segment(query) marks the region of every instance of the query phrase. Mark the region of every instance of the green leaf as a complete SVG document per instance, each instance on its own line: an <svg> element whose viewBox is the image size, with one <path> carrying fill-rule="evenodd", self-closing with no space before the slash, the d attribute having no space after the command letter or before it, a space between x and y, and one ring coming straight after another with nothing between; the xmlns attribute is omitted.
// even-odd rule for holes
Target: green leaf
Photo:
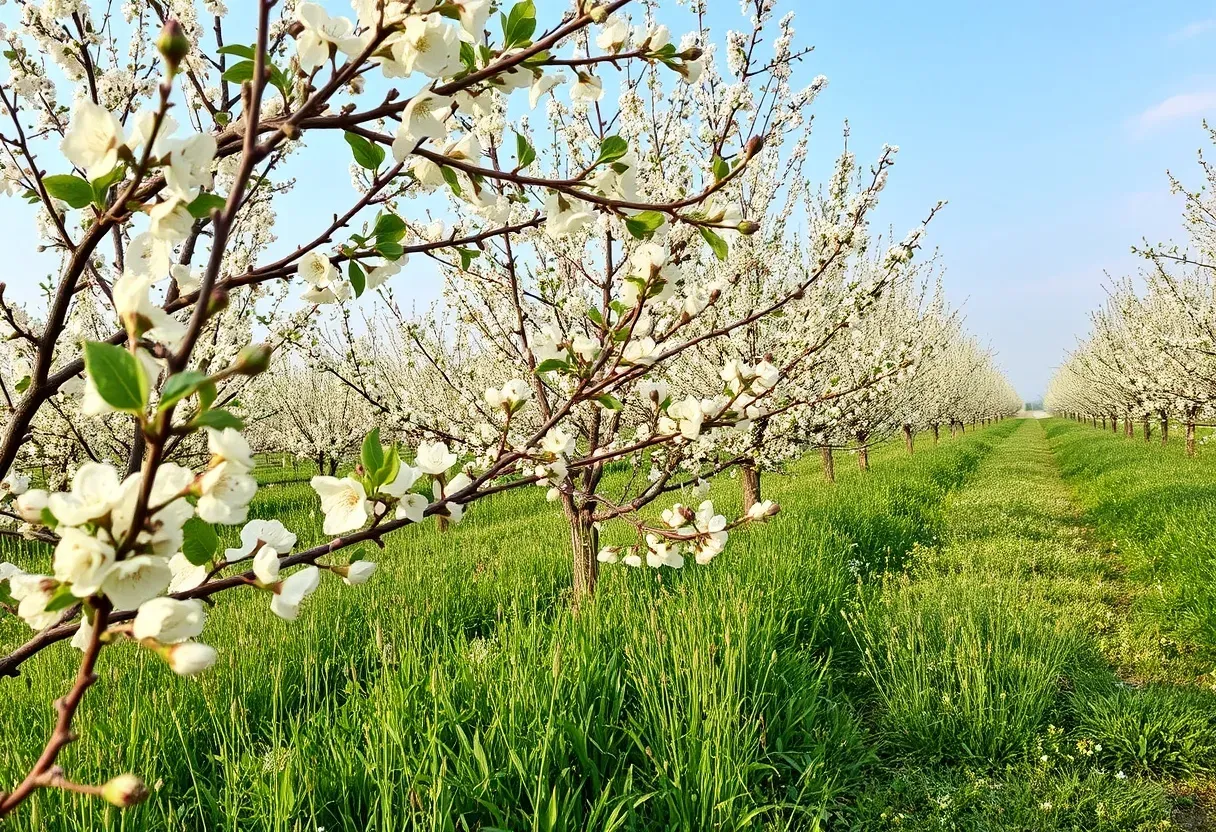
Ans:
<svg viewBox="0 0 1216 832"><path fill-rule="evenodd" d="M199 385L198 392L200 407L200 412L208 410L212 405L218 396L216 385L209 380Z"/></svg>
<svg viewBox="0 0 1216 832"><path fill-rule="evenodd" d="M183 526L183 540L181 549L182 553L190 563L196 566L208 565L212 562L219 547L219 539L214 527L195 516L189 519Z"/></svg>
<svg viewBox="0 0 1216 832"><path fill-rule="evenodd" d="M441 173L445 181L456 196L461 197L462 191L457 178L456 171L452 168L448 166L441 166Z"/></svg>
<svg viewBox="0 0 1216 832"><path fill-rule="evenodd" d="M365 475L372 479L373 488L381 482L375 479L375 475L385 466L385 455L380 439L380 433L378 428L373 428L365 437L362 445L360 458L363 466Z"/></svg>
<svg viewBox="0 0 1216 832"><path fill-rule="evenodd" d="M727 243L713 229L700 225L699 230L701 235L710 246L717 258L723 261L727 258L729 251Z"/></svg>
<svg viewBox="0 0 1216 832"><path fill-rule="evenodd" d="M55 591L50 600L46 603L45 610L48 612L54 612L66 609L74 605L79 602L78 598L72 594L70 586L66 584L61 584Z"/></svg>
<svg viewBox="0 0 1216 832"><path fill-rule="evenodd" d="M400 243L394 242L387 240L377 241L376 250L380 255L390 260L398 260L403 256L404 250Z"/></svg>
<svg viewBox="0 0 1216 832"><path fill-rule="evenodd" d="M656 211L646 210L626 219L626 226L631 235L637 239L649 239L662 226L665 221L664 215Z"/></svg>
<svg viewBox="0 0 1216 832"><path fill-rule="evenodd" d="M564 360L553 358L544 360L538 365L535 372L538 373L560 371L568 369L568 363Z"/></svg>
<svg viewBox="0 0 1216 832"><path fill-rule="evenodd" d="M354 291L356 297L360 297L366 289L366 279L364 271L357 261L351 260L348 266L347 273L348 279Z"/></svg>
<svg viewBox="0 0 1216 832"><path fill-rule="evenodd" d="M215 193L202 193L187 205L187 209L194 218L199 219L209 218L213 210L222 210L226 204L226 200L216 194Z"/></svg>
<svg viewBox="0 0 1216 832"><path fill-rule="evenodd" d="M203 373L193 370L187 370L173 375L168 378L162 390L158 410L163 411L196 392L200 386L208 381L208 377Z"/></svg>
<svg viewBox="0 0 1216 832"><path fill-rule="evenodd" d="M354 159L359 166L372 171L377 170L385 158L385 149L378 144L374 144L362 136L348 131L344 133L344 138L351 148Z"/></svg>
<svg viewBox="0 0 1216 832"><path fill-rule="evenodd" d="M514 5L503 23L504 41L504 47L509 47L528 43L536 28L536 10L533 0L523 0Z"/></svg>
<svg viewBox="0 0 1216 832"><path fill-rule="evenodd" d="M348 563L353 563L367 559L367 546L364 545L355 550L349 557Z"/></svg>
<svg viewBox="0 0 1216 832"><path fill-rule="evenodd" d="M116 183L121 181L125 176L126 170L125 166L120 164L108 173L93 180L91 184L94 195L94 200L99 206L104 204L109 189Z"/></svg>
<svg viewBox="0 0 1216 832"><path fill-rule="evenodd" d="M0 604L2 604L10 609L15 609L19 604L11 594L9 586L9 578L0 582Z"/></svg>
<svg viewBox="0 0 1216 832"><path fill-rule="evenodd" d="M285 101L290 100L291 85L287 77L278 66L272 63L268 65L270 83L278 90Z"/></svg>
<svg viewBox="0 0 1216 832"><path fill-rule="evenodd" d="M714 155L712 163L712 169L716 181L720 181L728 176L730 172L729 166L720 156Z"/></svg>
<svg viewBox="0 0 1216 832"><path fill-rule="evenodd" d="M238 44L228 44L216 50L218 54L229 55L234 55L252 61L256 54L253 46Z"/></svg>
<svg viewBox="0 0 1216 832"><path fill-rule="evenodd" d="M589 319L598 326L603 326L604 320L600 310L594 307L590 307L586 314Z"/></svg>
<svg viewBox="0 0 1216 832"><path fill-rule="evenodd" d="M617 398L610 394L603 394L596 397L596 401L604 408L610 410L619 410L623 408L623 403Z"/></svg>
<svg viewBox="0 0 1216 832"><path fill-rule="evenodd" d="M471 43L465 42L461 42L460 47L460 59L465 68L469 72L473 72L476 67L476 54Z"/></svg>
<svg viewBox="0 0 1216 832"><path fill-rule="evenodd" d="M248 59L237 63L229 67L221 76L223 80L231 83L238 84L252 80L255 67L253 60L253 55L251 54Z"/></svg>
<svg viewBox="0 0 1216 832"><path fill-rule="evenodd" d="M617 160L623 157L628 151L628 141L617 135L611 135L603 139L595 165L606 164Z"/></svg>
<svg viewBox="0 0 1216 832"><path fill-rule="evenodd" d="M94 196L93 187L88 181L78 176L70 174L62 174L44 177L43 184L49 196L65 202L74 209L80 209L92 203Z"/></svg>
<svg viewBox="0 0 1216 832"><path fill-rule="evenodd" d="M114 345L98 342L86 342L84 346L84 357L86 370L98 393L105 402L116 410L130 412L142 412L147 403L149 390L149 382L139 362L130 352Z"/></svg>
<svg viewBox="0 0 1216 832"><path fill-rule="evenodd" d="M400 455L397 447L394 443L389 449L385 457L385 462L376 473L376 479L378 483L390 483L395 480L400 470Z"/></svg>
<svg viewBox="0 0 1216 832"><path fill-rule="evenodd" d="M378 215L373 231L374 236L382 240L397 242L402 239L406 231L406 223L397 215L390 213Z"/></svg>
<svg viewBox="0 0 1216 832"><path fill-rule="evenodd" d="M28 375L25 375L17 381L14 387L15 391L19 394L22 394L28 390L32 382L32 377Z"/></svg>
<svg viewBox="0 0 1216 832"><path fill-rule="evenodd" d="M468 270L473 260L480 256L481 252L477 250L460 247L456 247L461 259L462 270Z"/></svg>
<svg viewBox="0 0 1216 832"><path fill-rule="evenodd" d="M536 156L535 150L527 138L516 131L517 170L525 168L535 160Z"/></svg>
<svg viewBox="0 0 1216 832"><path fill-rule="evenodd" d="M51 529L55 529L58 524L58 520L48 507L43 507L40 512L41 523Z"/></svg>
<svg viewBox="0 0 1216 832"><path fill-rule="evenodd" d="M210 409L198 415L190 424L195 427L208 427L220 430L227 428L233 428L239 430L244 427L244 421L225 409L219 408L217 409Z"/></svg>

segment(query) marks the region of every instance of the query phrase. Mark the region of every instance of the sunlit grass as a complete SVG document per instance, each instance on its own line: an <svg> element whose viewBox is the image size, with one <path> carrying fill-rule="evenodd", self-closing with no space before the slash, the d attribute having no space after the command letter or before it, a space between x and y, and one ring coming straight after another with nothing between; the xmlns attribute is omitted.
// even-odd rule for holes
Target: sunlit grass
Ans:
<svg viewBox="0 0 1216 832"><path fill-rule="evenodd" d="M565 521L535 488L479 502L449 534L418 526L390 538L373 581L358 589L327 581L291 625L272 616L264 594L233 592L212 610L205 637L220 650L218 667L196 679L177 679L158 659L127 643L104 651L99 682L80 713L80 739L62 758L68 772L88 783L131 769L158 787L148 803L124 814L79 797L43 792L9 823L27 830L768 829L1135 829L1169 817L1169 800L1157 777L1201 774L1212 762L1199 699L1180 710L1170 694L1126 693L1103 660L1095 622L1115 595L1104 553L1078 536L1074 506L1035 422L1008 422L933 446L923 438L913 459L895 445L879 449L866 476L841 455L837 486L824 484L813 459L763 483L784 510L771 524L739 532L712 566L677 572L607 568L594 600L571 609ZM29 663L20 678L1 680L0 783L14 780L40 751L53 717L48 694L68 686L78 654L62 644ZM308 545L322 540L306 466L266 469L254 514L281 518ZM738 482L725 477L713 485L716 504L736 511ZM11 647L29 633L9 617L0 623L0 646ZM1107 751L1083 754L1078 742L1100 742Z"/></svg>

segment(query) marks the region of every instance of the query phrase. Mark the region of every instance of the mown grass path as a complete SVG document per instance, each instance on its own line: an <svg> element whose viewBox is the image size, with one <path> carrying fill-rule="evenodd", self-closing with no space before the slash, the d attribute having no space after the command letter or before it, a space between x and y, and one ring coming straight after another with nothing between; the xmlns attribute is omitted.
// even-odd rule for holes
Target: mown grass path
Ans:
<svg viewBox="0 0 1216 832"><path fill-rule="evenodd" d="M1120 564L1080 521L1080 508L1060 473L1041 423L1025 419L993 449L967 483L944 501L942 540L935 546L917 548L907 570L887 579L881 591L853 620L874 690L876 727L891 784L874 798L877 818L909 828L947 828L972 830L1155 829L1197 813L1178 793L1191 790L1216 757L1216 725L1212 697L1196 689L1165 684L1127 685L1112 669L1109 646L1118 642L1128 595L1142 590L1125 582Z"/></svg>

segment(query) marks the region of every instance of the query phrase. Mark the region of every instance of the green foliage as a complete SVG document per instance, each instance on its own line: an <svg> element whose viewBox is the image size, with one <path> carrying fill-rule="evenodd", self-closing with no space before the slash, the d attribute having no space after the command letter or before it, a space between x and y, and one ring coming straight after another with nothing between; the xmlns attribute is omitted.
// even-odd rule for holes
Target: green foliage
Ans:
<svg viewBox="0 0 1216 832"><path fill-rule="evenodd" d="M43 177L43 186L51 197L64 201L72 208L79 209L91 204L95 198L93 186L86 180L81 177L70 174L61 174Z"/></svg>
<svg viewBox="0 0 1216 832"><path fill-rule="evenodd" d="M1216 761L1216 697L1209 692L1166 685L1150 685L1141 689L1119 686L1104 694L1097 693L1077 698L1078 731L1103 746L1099 756L1113 769L1165 775L1184 775L1211 771Z"/></svg>
<svg viewBox="0 0 1216 832"><path fill-rule="evenodd" d="M84 346L84 361L87 373L101 398L116 410L137 413L142 412L148 401L149 383L145 373L138 360L129 351L117 346L100 342L86 342Z"/></svg>
<svg viewBox="0 0 1216 832"><path fill-rule="evenodd" d="M106 649L96 696L86 697L70 759L73 778L98 783L117 770L136 770L162 786L146 804L122 814L77 796L45 789L9 825L18 830L151 829L679 829L1129 830L1166 828L1172 799L1157 778L1206 769L1210 762L1207 694L1121 687L1102 659L1090 624L1105 599L1104 555L1077 533L1075 509L1038 424L1028 421L974 431L908 458L899 447L875 447L867 475L840 464L836 486L822 484L817 459L794 463L787 475L765 475L764 493L784 506L771 524L738 530L724 554L707 568L670 571L604 569L597 595L574 611L567 602L570 571L564 520L537 488L506 492L479 503L445 534L421 524L360 553L382 565L370 584L355 589L327 579L292 625L272 618L263 593L237 591L210 611L206 640L219 648L220 662L205 678L181 679L133 644ZM10 783L38 752L55 716L44 691L63 689L79 658L66 648L42 654L4 687L0 718L23 725L0 749L0 780ZM260 459L253 517L276 517L300 535L299 548L323 543L309 463L281 466ZM46 569L50 547L0 537L0 558ZM371 436L359 461L385 478L392 451ZM738 482L722 476L710 495L727 515L739 510ZM0 644L11 645L29 634L10 616L0 616ZM610 523L601 531L605 545L628 542L632 529ZM237 529L220 527L215 552L236 542ZM626 466L605 474L612 485L632 476Z"/></svg>
<svg viewBox="0 0 1216 832"><path fill-rule="evenodd" d="M657 211L647 210L626 219L627 229L634 238L641 239L648 239L665 223L665 217Z"/></svg>
<svg viewBox="0 0 1216 832"><path fill-rule="evenodd" d="M503 48L507 49L518 46L528 45L537 25L535 5L532 0L523 0L514 4L508 14L500 15L502 26L504 43Z"/></svg>
<svg viewBox="0 0 1216 832"><path fill-rule="evenodd" d="M344 135L345 140L351 148L354 160L357 164L366 169L376 171L384 161L386 153L383 147L378 144L372 142L360 135L352 132L346 131Z"/></svg>
<svg viewBox="0 0 1216 832"><path fill-rule="evenodd" d="M183 534L182 553L189 562L197 566L204 565L211 563L219 549L219 538L214 527L197 517L192 517L183 528Z"/></svg>

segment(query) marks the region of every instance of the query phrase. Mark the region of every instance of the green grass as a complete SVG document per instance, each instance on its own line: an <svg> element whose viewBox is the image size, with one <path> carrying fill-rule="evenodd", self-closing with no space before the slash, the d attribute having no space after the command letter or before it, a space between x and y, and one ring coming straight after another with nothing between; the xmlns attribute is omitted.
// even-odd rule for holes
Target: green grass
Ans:
<svg viewBox="0 0 1216 832"><path fill-rule="evenodd" d="M392 537L373 582L355 589L326 581L295 623L280 622L255 591L231 594L212 610L205 637L220 650L220 663L205 676L181 680L130 643L107 650L79 720L81 738L62 757L69 774L88 783L131 769L157 786L148 803L124 813L76 796L43 791L8 823L20 830L462 830L1157 829L1172 816L1175 784L1198 782L1214 764L1213 702L1203 690L1125 686L1111 668L1111 633L1124 632L1125 598L1142 590L1087 528L1039 423L1009 421L933 446L922 438L912 459L895 445L876 449L868 476L841 455L836 486L823 484L813 459L764 480L765 494L784 506L772 524L739 532L712 566L680 571L607 569L594 601L571 609L564 522L538 488L508 493L473 507L462 524L444 535L425 525ZM15 781L41 748L53 717L48 695L67 687L78 655L62 644L28 663L21 678L0 680L0 783ZM308 545L321 539L315 499L299 470L266 469L254 514L280 517ZM727 512L738 509L737 481L716 481L714 499ZM0 621L0 649L29 633L8 617ZM0 557L46 558L0 538Z"/></svg>
<svg viewBox="0 0 1216 832"><path fill-rule="evenodd" d="M1167 447L1097 431L1087 426L1053 419L1046 430L1066 481L1075 490L1088 522L1105 541L1140 590L1123 599L1130 622L1120 636L1121 660L1130 674L1144 680L1216 683L1212 673L1216 666L1216 528L1209 520L1216 511L1216 469L1209 445L1201 446L1198 458L1187 459L1181 442L1172 441Z"/></svg>

